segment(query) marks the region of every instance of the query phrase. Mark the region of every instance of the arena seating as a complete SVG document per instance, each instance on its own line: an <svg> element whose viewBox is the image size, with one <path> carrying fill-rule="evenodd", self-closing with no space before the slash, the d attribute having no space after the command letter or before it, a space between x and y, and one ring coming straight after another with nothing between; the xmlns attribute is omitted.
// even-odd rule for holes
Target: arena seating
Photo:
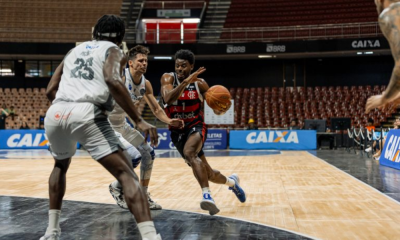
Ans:
<svg viewBox="0 0 400 240"><path fill-rule="evenodd" d="M363 125L367 122L368 118L372 118L377 125L381 122L383 122L395 112L397 106L389 105L382 109L377 109L368 114L364 114L366 101L369 96L382 93L385 89L385 86L369 86L335 87L332 86L328 87L295 87L279 88L275 87L271 88L267 87L263 88L230 88L230 92L235 101L235 126L219 125L210 125L210 127L227 127L242 128L246 127L249 118L253 118L258 126L262 128L283 128L288 126L291 119L297 118L302 122L306 119L326 119L329 125L330 117L348 117L352 118L352 124L356 127ZM22 121L26 121L32 128L39 128L39 116L44 115L49 107L50 103L45 95L45 89L34 88L32 89L0 88L0 104L6 104L7 108L14 106L17 115L13 120L10 116L6 120L6 129L19 129ZM143 111L145 105L141 105L139 111Z"/></svg>
<svg viewBox="0 0 400 240"><path fill-rule="evenodd" d="M341 0L321 0L317 1L307 0L303 1L293 0L271 0L267 1L261 0L232 0L231 4L224 27L226 28L249 27L259 27L308 25L329 24L364 22L377 22L377 13L375 5L373 1L363 0L355 0L351 1Z"/></svg>
<svg viewBox="0 0 400 240"><path fill-rule="evenodd" d="M51 104L48 100L45 94L45 88L29 88L25 89L21 88L20 89L14 88L0 88L0 107L4 103L7 108L14 107L17 116L15 116L13 120L12 117L6 117L6 129L19 129L22 123L26 121L31 129L35 129L39 128L39 116L44 116ZM141 104L139 108L140 114L143 110L145 104Z"/></svg>
<svg viewBox="0 0 400 240"><path fill-rule="evenodd" d="M367 122L368 118L372 118L376 124L384 121L396 111L396 106L390 105L380 110L376 109L368 114L364 114L366 101L369 96L381 93L385 90L385 86L369 86L335 87L332 86L328 87L295 87L279 88L275 87L271 88L231 88L230 92L235 101L235 124L234 128L244 128L247 124L249 118L253 118L259 127L272 127L276 128L281 127L288 127L291 119L297 118L302 122L306 119L326 119L328 123L331 117L348 117L352 118L352 124L357 127L363 125ZM226 126L210 126L213 127L228 127Z"/></svg>
<svg viewBox="0 0 400 240"><path fill-rule="evenodd" d="M1 9L0 20L0 41L7 42L70 42L85 41L91 38L91 29L98 18L104 14L115 14L119 16L122 0L101 1L87 0L89 1L65 0L57 1L56 6L45 1L37 0L26 1L18 0L11 1L5 0L0 0Z"/></svg>

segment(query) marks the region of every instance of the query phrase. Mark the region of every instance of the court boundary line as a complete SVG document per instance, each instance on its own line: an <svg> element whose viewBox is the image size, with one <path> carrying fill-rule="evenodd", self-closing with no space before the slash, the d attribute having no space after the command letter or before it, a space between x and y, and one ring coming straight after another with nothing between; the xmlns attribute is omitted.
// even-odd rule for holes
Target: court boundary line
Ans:
<svg viewBox="0 0 400 240"><path fill-rule="evenodd" d="M206 215L211 217L224 218L255 224L271 228L276 229L294 234L312 239L313 240L322 240L315 237L314 237L301 233L291 230L286 229L279 227L274 226L251 221L232 217L229 217L217 215L211 215L204 213L193 212L181 210L169 209L164 209L164 208L161 210L173 211L189 213L196 214ZM67 200L63 199L63 202L66 201L86 203L97 204L113 205L117 206L116 204L108 203L87 202L83 201L73 200ZM48 198L32 197L18 196L0 195L0 197L2 196L6 197L27 198L40 199L45 200L49 200ZM125 211L129 212L129 209ZM152 210L155 211L159 211L157 210ZM121 208L119 207L119 209L123 209Z"/></svg>
<svg viewBox="0 0 400 240"><path fill-rule="evenodd" d="M384 196L394 202L400 205L400 202L396 200L382 192L373 187L366 183L360 180L348 173L327 162L321 158L318 157L314 155L307 151L304 151L308 154L320 161L329 166L330 166L335 169L347 175L361 183L366 186L370 188L376 192Z"/></svg>

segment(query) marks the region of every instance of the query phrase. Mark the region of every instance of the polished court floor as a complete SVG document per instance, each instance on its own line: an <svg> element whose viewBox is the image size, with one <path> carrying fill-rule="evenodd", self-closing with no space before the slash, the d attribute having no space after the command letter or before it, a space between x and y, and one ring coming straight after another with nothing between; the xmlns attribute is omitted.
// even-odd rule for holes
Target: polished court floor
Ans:
<svg viewBox="0 0 400 240"><path fill-rule="evenodd" d="M150 189L152 195L166 210L152 212L157 228L165 239L305 239L309 238L322 239L400 239L400 205L395 199L399 200L400 171L380 166L377 161L340 150L333 151L323 150L314 152L288 151L217 151L205 152L212 166L227 175L237 172L241 179L241 184L247 193L247 202L243 204L224 186L211 184L213 196L221 211L217 216L208 216L199 206L201 191L190 170L174 151L159 151L155 164ZM138 239L138 232L134 220L129 213L117 207L108 192L108 185L114 179L84 152L79 152L73 161L67 177L67 191L61 221L62 239ZM46 151L0 151L0 239L38 239L45 229L47 222L47 180L52 168L53 161Z"/></svg>

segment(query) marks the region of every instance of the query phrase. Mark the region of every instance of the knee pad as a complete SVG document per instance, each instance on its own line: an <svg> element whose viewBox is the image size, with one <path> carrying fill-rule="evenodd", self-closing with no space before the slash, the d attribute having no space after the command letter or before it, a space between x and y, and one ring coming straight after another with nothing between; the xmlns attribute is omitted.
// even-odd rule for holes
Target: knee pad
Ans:
<svg viewBox="0 0 400 240"><path fill-rule="evenodd" d="M141 163L142 159L142 157L140 153L135 147L131 146L130 147L126 149L127 157L132 161L132 165L134 169L135 168Z"/></svg>
<svg viewBox="0 0 400 240"><path fill-rule="evenodd" d="M141 167L140 176L141 174L141 179L147 180L145 179L150 179L154 161L155 156L154 151L151 147L147 145L149 148L146 149L141 146L138 147L138 150L142 156Z"/></svg>

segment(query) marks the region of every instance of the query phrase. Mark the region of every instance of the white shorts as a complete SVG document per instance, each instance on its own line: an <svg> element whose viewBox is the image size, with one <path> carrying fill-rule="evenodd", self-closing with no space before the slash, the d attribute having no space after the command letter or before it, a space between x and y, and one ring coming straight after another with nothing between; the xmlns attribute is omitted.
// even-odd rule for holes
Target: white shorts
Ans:
<svg viewBox="0 0 400 240"><path fill-rule="evenodd" d="M120 148L125 150L124 146L119 140L111 126L105 113L98 107L91 103L63 102L58 102L50 107L45 118L45 131L50 145L49 149L55 159L66 159L72 157L76 151L77 142L79 142L91 155L96 161L116 151Z"/></svg>
<svg viewBox="0 0 400 240"><path fill-rule="evenodd" d="M122 127L115 127L114 130L122 135L122 137L132 145L137 148L139 146L145 141L143 136L140 132L133 128L126 122L125 121L125 125Z"/></svg>

